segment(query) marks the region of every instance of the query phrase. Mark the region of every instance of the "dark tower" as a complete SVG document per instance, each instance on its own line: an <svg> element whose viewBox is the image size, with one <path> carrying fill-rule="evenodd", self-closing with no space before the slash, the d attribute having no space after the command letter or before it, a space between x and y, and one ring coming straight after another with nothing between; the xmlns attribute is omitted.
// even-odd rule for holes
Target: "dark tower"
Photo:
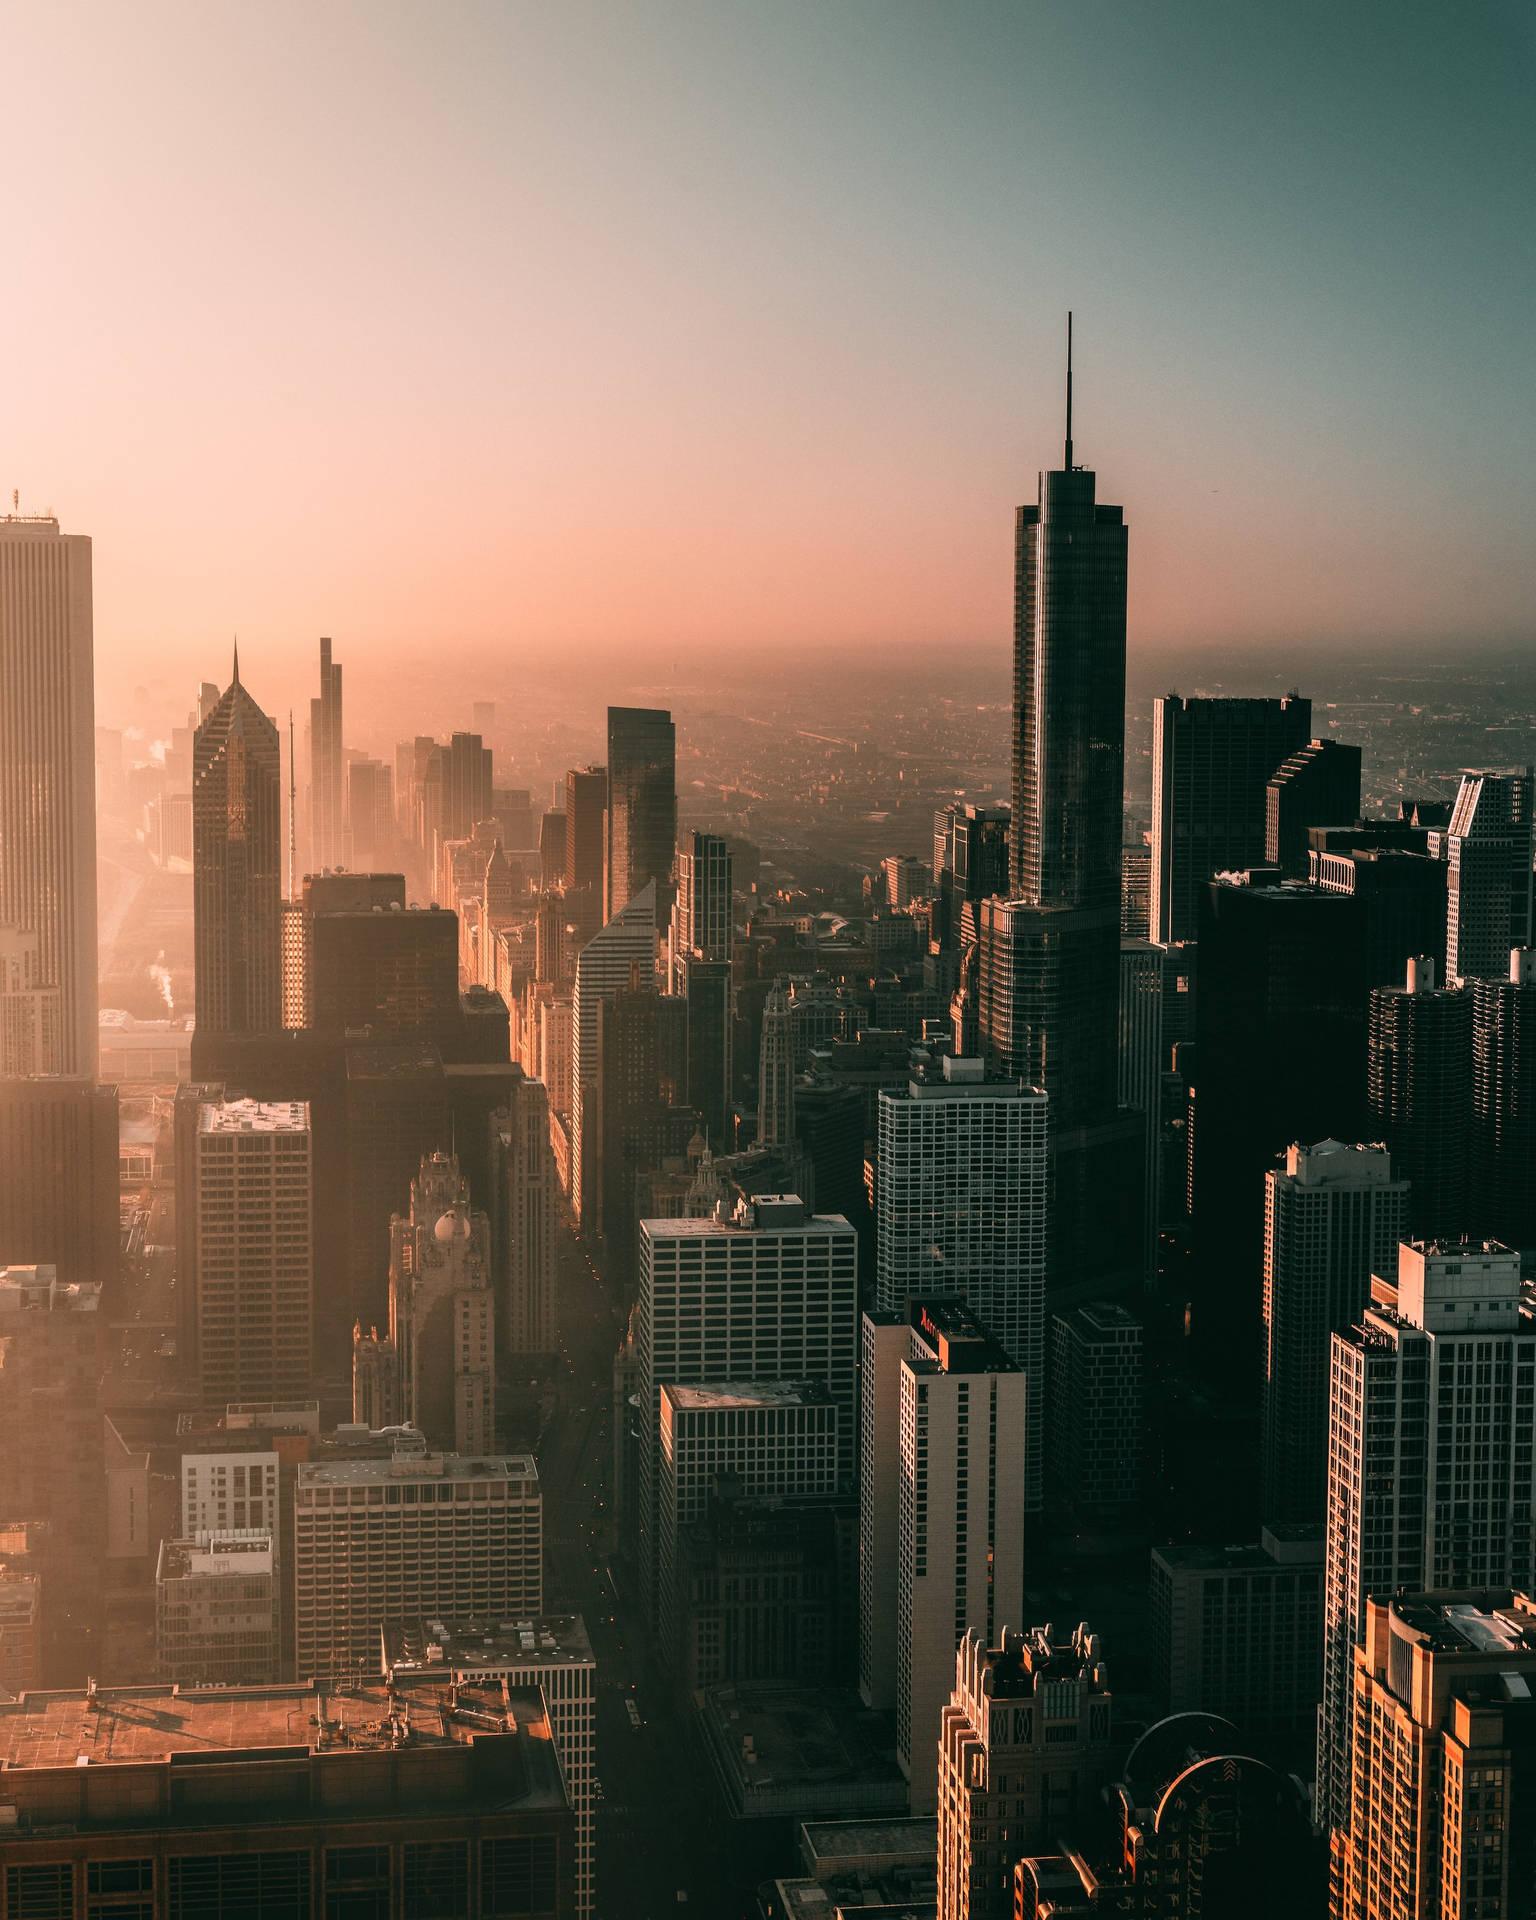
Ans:
<svg viewBox="0 0 1536 1920"><path fill-rule="evenodd" d="M1050 1028L1030 1051L1038 1059L1055 1108L1063 1097L1082 1115L1114 1113L1117 1081L1116 1040L1126 657L1127 532L1121 507L1097 504L1095 474L1072 465L1070 323L1064 468L1040 474L1037 503L1016 510L1013 773L1010 845L1012 895L1024 906L1038 960L1031 969L1033 1006L1020 1009L1026 1022ZM1067 976L1075 983L1070 995L1060 989Z"/></svg>
<svg viewBox="0 0 1536 1920"><path fill-rule="evenodd" d="M1406 987L1375 987L1370 993L1367 1088L1372 1129L1391 1150L1395 1170L1411 1182L1408 1200L1409 1238L1429 1240L1457 1239L1479 1224L1468 1217L1473 1067L1473 1001L1470 991L1436 987L1438 960L1425 954L1408 960Z"/></svg>
<svg viewBox="0 0 1536 1920"><path fill-rule="evenodd" d="M657 887L658 924L665 924L671 905L671 877L676 840L675 727L666 710L608 708L608 851L605 919L610 920L653 880Z"/></svg>
<svg viewBox="0 0 1536 1920"><path fill-rule="evenodd" d="M196 1035L276 1032L282 1026L281 911L281 773L279 733L239 681L237 651L231 684L195 734L193 806Z"/></svg>
<svg viewBox="0 0 1536 1920"><path fill-rule="evenodd" d="M320 641L320 696L310 701L311 796L310 800L311 867L318 872L344 864L346 854L343 816L342 669L332 661L332 640L323 636Z"/></svg>
<svg viewBox="0 0 1536 1920"><path fill-rule="evenodd" d="M1524 947L1511 951L1508 979L1473 981L1473 1238L1492 1237L1521 1250L1536 1247L1536 949Z"/></svg>

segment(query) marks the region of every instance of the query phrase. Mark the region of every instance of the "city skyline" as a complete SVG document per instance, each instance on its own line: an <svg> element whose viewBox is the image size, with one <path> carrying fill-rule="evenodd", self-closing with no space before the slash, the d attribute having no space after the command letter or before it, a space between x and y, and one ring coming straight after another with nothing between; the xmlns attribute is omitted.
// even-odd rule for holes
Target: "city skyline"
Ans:
<svg viewBox="0 0 1536 1920"><path fill-rule="evenodd" d="M708 8L680 3L643 20L598 7L469 9L439 32L411 12L202 16L194 33L129 31L110 8L83 6L71 35L17 22L15 140L30 161L10 246L43 297L0 320L0 338L30 374L0 396L8 485L96 539L99 659L108 706L152 664L190 681L209 637L239 631L277 689L323 629L364 677L425 646L691 660L725 636L734 649L1006 644L1008 578L995 564L998 525L1056 428L1060 314L1078 311L1080 440L1138 527L1130 612L1133 653L1196 644L1506 642L1530 633L1534 600L1522 550L1536 495L1528 422L1530 257L1510 244L1531 165L1529 32L1511 11L1478 10L1449 38L1426 7L1373 24L1307 7L1265 22L1207 5L1072 17L1041 8ZM31 106L59 84L79 106L69 129ZM110 342L92 320L103 283L114 289ZM243 529L264 527L258 565Z"/></svg>

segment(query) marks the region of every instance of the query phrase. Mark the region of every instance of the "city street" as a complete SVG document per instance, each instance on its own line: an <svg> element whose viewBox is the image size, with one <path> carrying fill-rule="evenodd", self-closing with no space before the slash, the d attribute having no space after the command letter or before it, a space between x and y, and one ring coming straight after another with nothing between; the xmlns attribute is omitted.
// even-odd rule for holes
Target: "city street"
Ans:
<svg viewBox="0 0 1536 1920"><path fill-rule="evenodd" d="M608 1565L612 1460L612 1361L626 1322L576 1237L562 1235L560 1278L562 1355L555 1413L537 1449L545 1502L546 1606L551 1612L576 1611L584 1616L598 1665L596 1764L604 1795L597 1807L597 1910L600 1920L655 1920L681 1914L704 1920L745 1920L756 1912L752 1888L760 1874L740 1858L684 1719L649 1660L634 1610L616 1587Z"/></svg>

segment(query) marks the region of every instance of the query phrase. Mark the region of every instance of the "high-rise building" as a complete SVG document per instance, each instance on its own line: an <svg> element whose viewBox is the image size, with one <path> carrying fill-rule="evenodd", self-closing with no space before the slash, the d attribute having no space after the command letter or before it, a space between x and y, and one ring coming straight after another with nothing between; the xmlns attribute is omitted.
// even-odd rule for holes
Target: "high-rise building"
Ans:
<svg viewBox="0 0 1536 1920"><path fill-rule="evenodd" d="M637 1535L643 1594L653 1619L660 1568L658 1558L660 1410L662 1386L820 1380L838 1408L836 1485L851 1489L857 1364L857 1234L842 1217L810 1215L797 1195L763 1195L741 1204L731 1217L648 1219L640 1222L638 1290L635 1330L637 1369Z"/></svg>
<svg viewBox="0 0 1536 1920"><path fill-rule="evenodd" d="M781 986L771 988L763 1008L760 1055L758 1119L758 1145L782 1149L794 1139L795 1087L793 1023L789 1000Z"/></svg>
<svg viewBox="0 0 1536 1920"><path fill-rule="evenodd" d="M1264 863L1279 868L1283 878L1306 880L1309 874L1309 830L1319 827L1353 825L1359 817L1362 755L1357 745L1316 738L1280 762L1267 784Z"/></svg>
<svg viewBox="0 0 1536 1920"><path fill-rule="evenodd" d="M1311 1146L1290 1145L1283 1165L1265 1175L1264 1352L1261 1412L1263 1518L1271 1524L1321 1524L1327 1499L1330 1336L1355 1324L1369 1299L1372 1275L1392 1271L1396 1248L1405 1235L1410 1186L1395 1175L1392 1157L1385 1149L1326 1140Z"/></svg>
<svg viewBox="0 0 1536 1920"><path fill-rule="evenodd" d="M469 1188L455 1156L439 1152L425 1157L411 1185L409 1217L396 1214L390 1222L389 1325L387 1341L358 1328L354 1337L354 1419L375 1429L407 1423L423 1433L429 1444L472 1456L492 1451L495 1437L495 1297L491 1284L490 1230L486 1214L471 1208Z"/></svg>
<svg viewBox="0 0 1536 1920"><path fill-rule="evenodd" d="M654 979L657 891L649 883L583 947L577 961L572 1011L571 1159L569 1202L577 1226L595 1228L600 1196L600 1151L594 1138L602 1007L637 977L648 984Z"/></svg>
<svg viewBox="0 0 1536 1920"><path fill-rule="evenodd" d="M1174 1047L1192 1037L1196 951L1193 942L1170 947L1143 940L1121 938L1119 1026L1119 1097L1122 1108L1138 1111L1145 1117L1143 1216L1147 1273L1154 1273L1158 1233L1164 1225L1165 1147L1172 1122L1182 1126L1185 1116L1169 1101L1168 1086Z"/></svg>
<svg viewBox="0 0 1536 1920"><path fill-rule="evenodd" d="M571 891L594 889L600 896L603 890L608 798L608 768L593 765L585 769L572 769L565 775L565 887Z"/></svg>
<svg viewBox="0 0 1536 1920"><path fill-rule="evenodd" d="M1307 876L1324 890L1354 895L1364 908L1365 971L1367 987L1398 985L1408 959L1427 954L1443 967L1446 940L1447 864L1426 851L1427 833L1417 833L1418 846L1395 845L1378 836L1394 830L1394 823L1369 822L1353 831L1310 829Z"/></svg>
<svg viewBox="0 0 1536 1920"><path fill-rule="evenodd" d="M195 1217L184 1227L196 1235L197 1345L201 1393L204 1405L295 1397L308 1393L313 1378L312 1329L314 1306L312 1137L307 1103L236 1100L201 1105L195 1142Z"/></svg>
<svg viewBox="0 0 1536 1920"><path fill-rule="evenodd" d="M732 859L724 837L696 830L680 844L677 854L677 886L672 908L670 939L673 992L682 992L680 962L689 956L711 961L730 960L732 944Z"/></svg>
<svg viewBox="0 0 1536 1920"><path fill-rule="evenodd" d="M896 1580L901 1534L901 1476L892 1447L892 1435L899 1435L901 1414L901 1368L913 1350L909 1309L879 1310L862 1314L859 1383L859 1690L866 1707L890 1713L896 1707L897 1637L898 1608Z"/></svg>
<svg viewBox="0 0 1536 1920"><path fill-rule="evenodd" d="M1366 1609L1363 1644L1353 1654L1351 1701L1353 1769L1349 1826L1340 1832L1332 1908L1333 1920L1470 1919L1528 1914L1532 1904L1531 1838L1536 1806L1536 1599L1502 1585L1490 1591L1372 1593Z"/></svg>
<svg viewBox="0 0 1536 1920"><path fill-rule="evenodd" d="M1145 1279L1146 1229L1143 1194L1146 1116L1118 1107L1118 1017L1120 946L1117 877L1115 906L1085 922L1075 909L1042 909L1024 901L993 899L980 903L977 1031L986 1065L997 1077L1020 1080L1050 1096L1051 1167L1048 1285L1052 1289L1093 1283L1105 1288ZM1106 951L1110 961L1107 992L1101 962Z"/></svg>
<svg viewBox="0 0 1536 1920"><path fill-rule="evenodd" d="M501 1680L461 1687L436 1668L394 1687L377 1679L378 1633L361 1673L354 1662L340 1691L329 1675L286 1686L179 1689L172 1684L60 1691L49 1696L50 1735L39 1740L34 1702L0 1701L0 1762L18 1817L4 1844L7 1912L71 1920L168 1914L299 1920L299 1915L468 1914L518 1915L520 1920L574 1920L573 1823L548 1712L539 1689L507 1689Z"/></svg>
<svg viewBox="0 0 1536 1920"><path fill-rule="evenodd" d="M393 769L386 761L365 756L351 759L347 767L348 867L368 873L388 868L397 856Z"/></svg>
<svg viewBox="0 0 1536 1920"><path fill-rule="evenodd" d="M250 1450L182 1453L181 1461L181 1537L190 1540L216 1533L259 1533L278 1537L281 1530L279 1485L280 1463L276 1450L254 1447Z"/></svg>
<svg viewBox="0 0 1536 1920"><path fill-rule="evenodd" d="M1091 1523L1113 1523L1129 1512L1141 1493L1143 1329L1136 1317L1117 1301L1095 1301L1053 1318L1050 1330L1045 1474L1047 1503Z"/></svg>
<svg viewBox="0 0 1536 1920"><path fill-rule="evenodd" d="M1377 986L1371 990L1368 1039L1367 1100L1371 1127L1390 1149L1397 1172L1410 1182L1405 1238L1456 1238L1473 1225L1495 1231L1493 1220L1474 1222L1469 1214L1473 1099L1473 992L1437 986L1438 962L1426 953L1408 960L1405 986Z"/></svg>
<svg viewBox="0 0 1536 1920"><path fill-rule="evenodd" d="M1531 1518L1536 1479L1532 1458L1536 1392L1536 1323L1521 1301L1519 1255L1495 1242L1403 1243L1395 1277L1375 1276L1370 1303L1357 1326L1332 1338L1325 1584L1323 1702L1318 1722L1318 1823L1343 1835L1351 1820L1351 1699L1354 1650L1364 1643L1368 1598L1406 1588L1471 1590L1506 1584L1530 1592L1536 1579Z"/></svg>
<svg viewBox="0 0 1536 1920"><path fill-rule="evenodd" d="M0 810L0 954L20 936L31 956L25 981L0 995L5 1017L31 1027L40 1071L94 1079L97 1069L97 915L92 563L90 538L62 533L54 517L0 515Z"/></svg>
<svg viewBox="0 0 1536 1920"><path fill-rule="evenodd" d="M99 1284L63 1282L52 1265L0 1265L0 1515L8 1521L42 1522L38 1556L43 1580L45 1685L71 1685L93 1669L91 1650L100 1621L101 1567L107 1537L101 1389L104 1358L103 1295Z"/></svg>
<svg viewBox="0 0 1536 1920"><path fill-rule="evenodd" d="M1038 1509L1044 1490L1046 1211L1048 1172L1048 1104L1044 1094L1015 1082L988 1078L982 1061L946 1057L916 1070L903 1094L879 1094L876 1304L882 1310L904 1310L912 1299L959 1298L1028 1377L1030 1443L1024 1461L1027 1506Z"/></svg>
<svg viewBox="0 0 1536 1920"><path fill-rule="evenodd" d="M274 1537L270 1532L242 1530L208 1532L191 1538L161 1541L155 1575L156 1659L158 1678L186 1688L217 1686L269 1686L279 1678L279 1615Z"/></svg>
<svg viewBox="0 0 1536 1920"><path fill-rule="evenodd" d="M657 926L665 926L670 916L672 867L676 845L676 810L675 730L670 714L664 710L612 707L608 708L608 802L605 918L610 921L654 882Z"/></svg>
<svg viewBox="0 0 1536 1920"><path fill-rule="evenodd" d="M676 991L686 1001L686 1103L699 1113L706 1140L724 1145L730 1138L734 1021L731 960L685 957L679 962Z"/></svg>
<svg viewBox="0 0 1536 1920"><path fill-rule="evenodd" d="M1253 1366L1259 1330L1259 1286L1265 1172L1293 1140L1358 1139L1363 1118L1366 995L1363 981L1361 907L1349 897L1295 885L1228 878L1208 884L1199 940L1199 988L1196 1001L1196 1075L1190 1110L1190 1199L1196 1255L1195 1335L1210 1359Z"/></svg>
<svg viewBox="0 0 1536 1920"><path fill-rule="evenodd" d="M492 1116L490 1205L498 1353L505 1360L516 1354L552 1355L558 1349L557 1288L559 1241L558 1177L550 1137L550 1104L545 1086L536 1078L516 1082L512 1103Z"/></svg>
<svg viewBox="0 0 1536 1920"><path fill-rule="evenodd" d="M1446 978L1455 982L1506 977L1510 949L1531 943L1533 931L1533 865L1536 861L1536 781L1529 769L1522 773L1464 773L1444 842L1447 876Z"/></svg>
<svg viewBox="0 0 1536 1920"><path fill-rule="evenodd" d="M110 1311L116 1302L120 1254L119 1191L119 1105L117 1088L67 1076L16 1080L0 1077L0 1262L52 1264L65 1284L87 1283L103 1287Z"/></svg>
<svg viewBox="0 0 1536 1920"><path fill-rule="evenodd" d="M320 695L310 700L310 865L315 872L348 864L344 820L342 697L342 667L333 661L331 638L320 638Z"/></svg>
<svg viewBox="0 0 1536 1920"><path fill-rule="evenodd" d="M455 1686L468 1687L505 1681L512 1690L538 1690L544 1700L576 1826L574 1915L585 1916L594 1911L595 1885L594 1815L598 1784L594 1758L597 1681L595 1660L581 1615L539 1615L507 1624L468 1619L417 1621L385 1628L383 1670L406 1689L417 1676L445 1670Z"/></svg>
<svg viewBox="0 0 1536 1920"><path fill-rule="evenodd" d="M1027 1459L1027 1384L1024 1374L968 1310L955 1301L914 1302L908 1313L910 1344L898 1363L897 1431L883 1436L884 1459L860 1497L883 1498L877 1482L894 1472L897 1486L897 1551L894 1572L897 1758L908 1780L912 1813L931 1814L937 1805L936 1728L951 1685L953 1648L974 1627L989 1645L998 1643L1009 1619L1022 1617L1024 1567L1024 1476Z"/></svg>
<svg viewBox="0 0 1536 1920"><path fill-rule="evenodd" d="M1151 850L1149 841L1125 844L1122 848L1121 871L1121 940L1147 941L1150 937L1151 915Z"/></svg>
<svg viewBox="0 0 1536 1920"><path fill-rule="evenodd" d="M542 1498L535 1461L530 1454L476 1457L398 1449L391 1457L301 1462L294 1491L294 1559L296 1670L326 1680L329 1686L378 1666L381 1630L391 1620L422 1618L523 1619L542 1611Z"/></svg>
<svg viewBox="0 0 1536 1920"><path fill-rule="evenodd" d="M1512 949L1507 979L1476 981L1473 986L1473 1088L1471 1209L1473 1226L1521 1248L1536 1247L1536 1056L1536 947Z"/></svg>
<svg viewBox="0 0 1536 1920"><path fill-rule="evenodd" d="M841 1447L838 1424L843 1412L821 1381L685 1385L666 1383L661 1388L657 1454L657 1608L663 1652L675 1672L681 1648L682 1602L678 1584L680 1544L684 1531L705 1517L712 1492L722 1477L729 1477L742 1498L754 1500L836 1495Z"/></svg>
<svg viewBox="0 0 1536 1920"><path fill-rule="evenodd" d="M938 1737L938 1910L943 1920L1014 1920L1013 1864L1022 1855L1083 1830L1110 1779L1112 1696L1100 1639L1085 1623L1060 1639L1050 1626L1000 1634L995 1645L973 1627L958 1643L949 1703L942 1709Z"/></svg>
<svg viewBox="0 0 1536 1920"><path fill-rule="evenodd" d="M276 726L260 709L240 681L237 654L231 684L196 732L194 744L194 913L196 1045L217 1034L271 1033L282 1027L281 906L282 841L280 744Z"/></svg>
<svg viewBox="0 0 1536 1920"><path fill-rule="evenodd" d="M962 944L964 907L968 904L978 910L981 901L1009 890L1009 808L968 805L950 807L935 817L936 859L933 878L939 896L934 918L934 937L947 949Z"/></svg>
<svg viewBox="0 0 1536 1920"><path fill-rule="evenodd" d="M1215 1714L1234 1721L1252 1736L1305 1734L1315 1723L1321 1676L1318 1655L1322 1632L1323 1538L1321 1527L1265 1526L1257 1544L1232 1546L1185 1545L1153 1548L1150 1589L1153 1646L1158 1691L1170 1714Z"/></svg>
<svg viewBox="0 0 1536 1920"><path fill-rule="evenodd" d="M1197 939L1204 885L1220 872L1252 868L1265 860L1267 787L1278 766L1310 740L1311 701L1295 694L1280 698L1185 698L1172 693L1155 701L1153 728L1153 781L1151 939L1163 944Z"/></svg>

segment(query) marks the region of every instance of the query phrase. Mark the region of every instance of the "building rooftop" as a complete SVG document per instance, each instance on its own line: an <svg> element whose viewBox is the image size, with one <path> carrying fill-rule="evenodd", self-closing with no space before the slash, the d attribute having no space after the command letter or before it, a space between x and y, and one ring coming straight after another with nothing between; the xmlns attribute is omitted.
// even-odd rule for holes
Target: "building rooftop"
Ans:
<svg viewBox="0 0 1536 1920"><path fill-rule="evenodd" d="M661 1218L641 1221L642 1230L654 1241L707 1236L732 1235L739 1236L757 1231L770 1232L785 1230L853 1234L854 1230L845 1217L839 1214L806 1214L800 1201L794 1196L757 1195L733 1216L726 1218ZM775 1209L789 1201L801 1210L797 1218L741 1218L749 1211L762 1209L765 1202L773 1202Z"/></svg>
<svg viewBox="0 0 1536 1920"><path fill-rule="evenodd" d="M694 1694L694 1702L720 1786L732 1812L742 1817L793 1816L842 1808L875 1816L904 1814L908 1790L895 1756L892 1732L886 1717L867 1711L853 1691L750 1683L725 1683Z"/></svg>
<svg viewBox="0 0 1536 1920"><path fill-rule="evenodd" d="M912 1301L909 1317L916 1336L934 1355L933 1359L919 1354L907 1363L914 1371L975 1372L1016 1372L1020 1370L993 1335L962 1301L951 1298Z"/></svg>
<svg viewBox="0 0 1536 1920"><path fill-rule="evenodd" d="M309 1130L309 1108L307 1102L239 1100L203 1103L199 1109L199 1132L203 1134L305 1132Z"/></svg>
<svg viewBox="0 0 1536 1920"><path fill-rule="evenodd" d="M522 1619L459 1618L387 1623L381 1630L381 1670L403 1677L419 1672L445 1671L471 1674L484 1669L557 1667L595 1663L590 1640L580 1614L540 1615Z"/></svg>
<svg viewBox="0 0 1536 1920"><path fill-rule="evenodd" d="M162 1760L174 1755L250 1749L360 1750L467 1744L488 1733L515 1731L546 1745L552 1740L542 1699L537 1689L504 1690L500 1681L459 1688L457 1708L449 1707L449 1677L423 1676L398 1689L381 1680L348 1684L344 1692L324 1691L309 1685L182 1690L170 1685L26 1693L14 1702L0 1702L0 1766L19 1769ZM551 1749L546 1791L563 1800Z"/></svg>
<svg viewBox="0 0 1536 1920"><path fill-rule="evenodd" d="M398 1450L390 1455L369 1458L301 1462L297 1469L297 1484L299 1488L324 1486L398 1483L402 1479L467 1481L496 1479L538 1481L538 1473L534 1455L475 1456Z"/></svg>
<svg viewBox="0 0 1536 1920"><path fill-rule="evenodd" d="M814 1872L816 1862L864 1858L935 1860L937 1848L937 1828L933 1818L899 1818L875 1821L815 1821L803 1823L800 1832L800 1850L805 1863Z"/></svg>
<svg viewBox="0 0 1536 1920"><path fill-rule="evenodd" d="M706 1410L744 1408L770 1408L832 1404L832 1397L824 1383L817 1381L696 1384L695 1386L664 1384L661 1392L678 1410Z"/></svg>
<svg viewBox="0 0 1536 1920"><path fill-rule="evenodd" d="M0 1267L0 1314L25 1311L94 1313L100 1308L101 1286L94 1283L58 1283L56 1266L30 1264Z"/></svg>

